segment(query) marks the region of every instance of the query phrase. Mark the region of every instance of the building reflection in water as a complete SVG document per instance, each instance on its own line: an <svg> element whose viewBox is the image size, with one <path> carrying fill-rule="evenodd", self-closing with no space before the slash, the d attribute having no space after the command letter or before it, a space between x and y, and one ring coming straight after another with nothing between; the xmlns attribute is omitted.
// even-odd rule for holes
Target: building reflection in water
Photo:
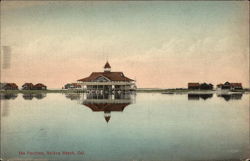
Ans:
<svg viewBox="0 0 250 161"><path fill-rule="evenodd" d="M212 98L213 96L213 94L188 94L188 100L199 100L200 99L207 100L208 98Z"/></svg>
<svg viewBox="0 0 250 161"><path fill-rule="evenodd" d="M34 97L39 100L45 98L46 97L46 93L39 93L35 94L23 94L23 99L28 100L32 100Z"/></svg>
<svg viewBox="0 0 250 161"><path fill-rule="evenodd" d="M87 94L84 94L82 104L89 108L94 112L104 112L104 117L107 123L110 121L111 117L111 112L123 112L124 109L129 105L135 102L135 94L133 93L123 93L117 94L119 93L111 94L98 94L91 93Z"/></svg>
<svg viewBox="0 0 250 161"><path fill-rule="evenodd" d="M0 96L0 100L7 100L14 99L12 100L16 99L18 95L17 94L7 93L8 94L1 93Z"/></svg>
<svg viewBox="0 0 250 161"><path fill-rule="evenodd" d="M81 96L81 94L79 93L65 93L65 97L71 100L80 100Z"/></svg>
<svg viewBox="0 0 250 161"><path fill-rule="evenodd" d="M1 111L1 116L6 117L9 115L9 101L6 100L12 100L13 100L17 98L18 96L17 94L9 93L1 93L0 96L0 103L2 103L1 106L2 104L1 108L2 112ZM1 100L5 100L6 101L1 102Z"/></svg>
<svg viewBox="0 0 250 161"><path fill-rule="evenodd" d="M223 98L224 98L225 101L234 100L241 100L242 99L242 95L244 94L241 93L235 93L231 94L219 94L216 96Z"/></svg>

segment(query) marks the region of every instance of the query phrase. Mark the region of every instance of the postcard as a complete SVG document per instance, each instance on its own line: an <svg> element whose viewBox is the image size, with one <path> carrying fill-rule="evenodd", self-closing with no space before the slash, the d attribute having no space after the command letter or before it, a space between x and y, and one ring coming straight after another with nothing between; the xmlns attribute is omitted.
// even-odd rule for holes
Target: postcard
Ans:
<svg viewBox="0 0 250 161"><path fill-rule="evenodd" d="M23 1L5 1L1 2L1 65L0 69L1 141L1 160L6 161L230 161L250 161L249 108L250 99L249 70L249 1Z"/></svg>

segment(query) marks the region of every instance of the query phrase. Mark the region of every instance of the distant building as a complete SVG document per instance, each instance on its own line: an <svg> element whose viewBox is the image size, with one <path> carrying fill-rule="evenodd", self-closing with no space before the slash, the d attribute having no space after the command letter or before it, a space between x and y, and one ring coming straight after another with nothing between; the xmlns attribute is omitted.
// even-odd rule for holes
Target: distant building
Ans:
<svg viewBox="0 0 250 161"><path fill-rule="evenodd" d="M92 92L93 91L103 91L107 92L116 91L126 91L133 90L136 88L134 80L127 77L122 73L124 72L111 72L111 67L109 63L107 61L104 67L104 72L94 72L89 76L85 78L81 79L78 80L79 84L81 84L82 87L88 91Z"/></svg>
<svg viewBox="0 0 250 161"><path fill-rule="evenodd" d="M6 83L4 87L2 88L5 90L18 90L18 86L14 83Z"/></svg>
<svg viewBox="0 0 250 161"><path fill-rule="evenodd" d="M243 89L242 84L240 83L234 83L226 82L223 84L219 84L217 85L217 89L226 90L239 90Z"/></svg>
<svg viewBox="0 0 250 161"><path fill-rule="evenodd" d="M231 86L229 82L225 82L221 87L221 89L231 89Z"/></svg>
<svg viewBox="0 0 250 161"><path fill-rule="evenodd" d="M200 84L200 89L203 90L212 90L213 89L213 85L211 84L204 83Z"/></svg>
<svg viewBox="0 0 250 161"><path fill-rule="evenodd" d="M65 85L64 88L67 89L80 89L81 87L81 85L77 83L69 83Z"/></svg>
<svg viewBox="0 0 250 161"><path fill-rule="evenodd" d="M32 90L34 86L32 83L26 83L22 85L22 90Z"/></svg>
<svg viewBox="0 0 250 161"><path fill-rule="evenodd" d="M33 86L34 91L35 90L46 90L47 88L47 86L43 85L45 84L39 83Z"/></svg>
<svg viewBox="0 0 250 161"><path fill-rule="evenodd" d="M198 83L188 83L188 89L190 89L195 90L200 88L200 84Z"/></svg>
<svg viewBox="0 0 250 161"><path fill-rule="evenodd" d="M212 90L213 88L213 84L209 83L210 84L204 83L199 84L201 83L188 83L188 89L195 90L199 90L197 89L204 90Z"/></svg>
<svg viewBox="0 0 250 161"><path fill-rule="evenodd" d="M235 90L239 89L239 90L243 89L242 84L240 83L230 83L231 85L231 89Z"/></svg>

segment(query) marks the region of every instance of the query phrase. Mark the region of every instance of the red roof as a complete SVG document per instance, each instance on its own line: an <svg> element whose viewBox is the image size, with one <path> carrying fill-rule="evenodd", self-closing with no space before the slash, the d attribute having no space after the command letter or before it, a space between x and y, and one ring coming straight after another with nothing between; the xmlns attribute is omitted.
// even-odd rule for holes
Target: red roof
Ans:
<svg viewBox="0 0 250 161"><path fill-rule="evenodd" d="M107 78L112 81L125 81L129 82L130 81L135 81L131 79L125 76L124 76L123 72L93 72L90 76L79 80L77 81L88 82L93 81L98 78L98 77L103 76Z"/></svg>
<svg viewBox="0 0 250 161"><path fill-rule="evenodd" d="M13 88L18 88L18 86L14 83L8 83L5 85Z"/></svg>
<svg viewBox="0 0 250 161"><path fill-rule="evenodd" d="M107 61L104 67L105 68L111 68L110 64L107 62L109 61Z"/></svg>
<svg viewBox="0 0 250 161"><path fill-rule="evenodd" d="M129 105L128 103L118 103L114 104L106 103L95 104L87 103L88 104L83 104L88 107L93 111L97 112L102 111L123 111L125 107Z"/></svg>
<svg viewBox="0 0 250 161"><path fill-rule="evenodd" d="M199 83L188 83L188 87L196 87L200 85Z"/></svg>
<svg viewBox="0 0 250 161"><path fill-rule="evenodd" d="M47 87L43 84L41 83L37 83L39 84L34 85L34 87Z"/></svg>
<svg viewBox="0 0 250 161"><path fill-rule="evenodd" d="M242 84L240 83L231 83L229 84L233 87L242 87Z"/></svg>
<svg viewBox="0 0 250 161"><path fill-rule="evenodd" d="M33 87L33 84L31 83L26 83L22 85L22 87L26 86Z"/></svg>

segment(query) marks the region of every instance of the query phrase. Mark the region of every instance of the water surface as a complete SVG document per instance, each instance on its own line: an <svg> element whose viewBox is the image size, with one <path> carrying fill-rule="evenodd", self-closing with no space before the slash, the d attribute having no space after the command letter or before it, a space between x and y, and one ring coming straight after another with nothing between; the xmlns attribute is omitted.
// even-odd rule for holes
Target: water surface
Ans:
<svg viewBox="0 0 250 161"><path fill-rule="evenodd" d="M121 161L132 160L150 160L154 161L159 160L210 160L243 159L249 157L249 95L207 95L166 95L158 93L139 93L132 95L101 96L81 94L50 94L25 95L21 94L15 95L1 95L1 117L2 121L1 134L2 156L6 159L16 158L25 159L43 158L50 160L117 160ZM46 152L58 152L50 155ZM72 152L63 154L61 152Z"/></svg>

